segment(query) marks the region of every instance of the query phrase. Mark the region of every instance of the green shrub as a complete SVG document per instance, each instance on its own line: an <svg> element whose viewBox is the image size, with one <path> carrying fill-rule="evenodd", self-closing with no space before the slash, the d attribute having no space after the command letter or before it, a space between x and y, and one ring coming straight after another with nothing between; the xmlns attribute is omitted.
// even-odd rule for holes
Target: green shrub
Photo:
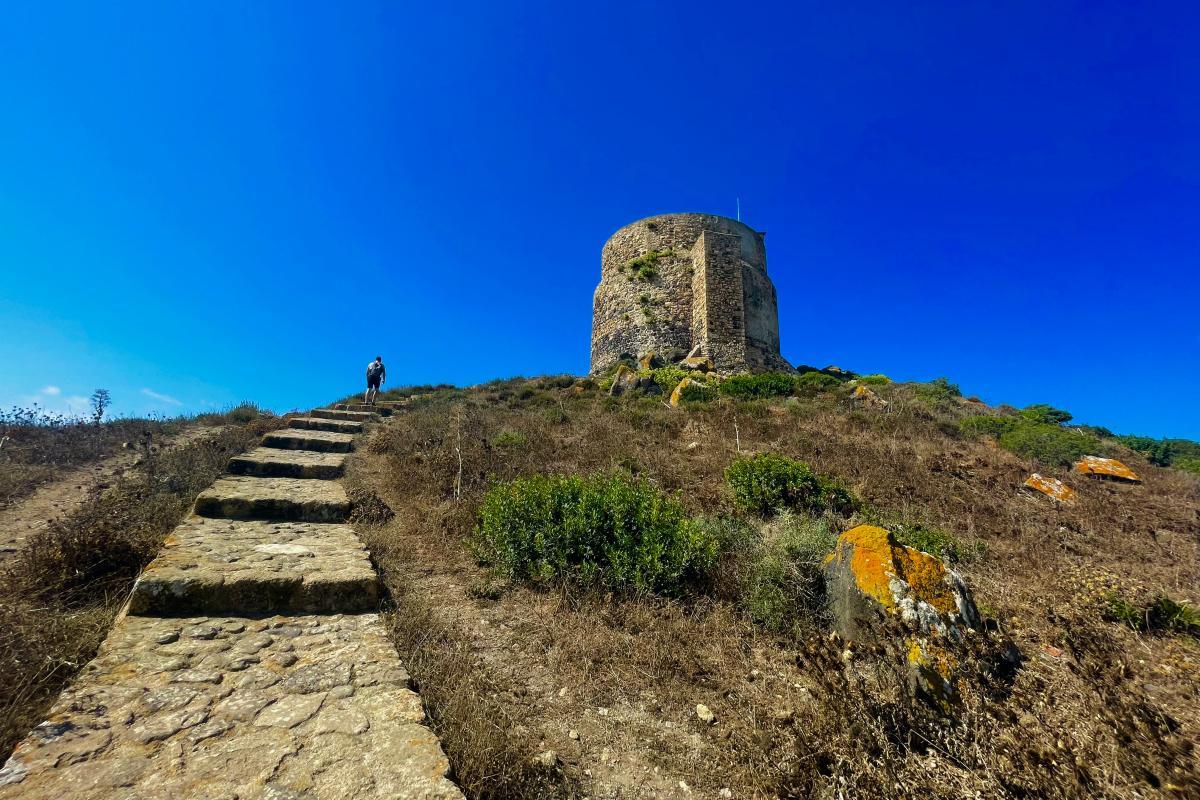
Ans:
<svg viewBox="0 0 1200 800"><path fill-rule="evenodd" d="M483 498L474 540L477 550L503 576L537 584L566 580L609 589L679 594L711 567L717 555L717 542L700 526L688 518L679 500L662 494L648 482L618 474L587 476L532 476L493 486Z"/></svg>
<svg viewBox="0 0 1200 800"><path fill-rule="evenodd" d="M659 275L658 264L661 259L670 257L674 255L672 250L664 251L650 251L641 256L629 260L623 267L630 271L630 278L643 282L653 282Z"/></svg>
<svg viewBox="0 0 1200 800"><path fill-rule="evenodd" d="M717 390L713 387L698 380L697 375L693 374L691 376L693 380L683 389L680 395L680 400L687 403L706 402L716 398Z"/></svg>
<svg viewBox="0 0 1200 800"><path fill-rule="evenodd" d="M894 523L886 526L892 533L898 543L931 554L952 564L970 560L977 554L961 543L951 534L938 528L921 523L909 524Z"/></svg>
<svg viewBox="0 0 1200 800"><path fill-rule="evenodd" d="M1022 424L1019 418L985 415L966 417L958 423L961 431L969 435L979 437L986 436L998 439L1003 435Z"/></svg>
<svg viewBox="0 0 1200 800"><path fill-rule="evenodd" d="M504 430L497 434L492 438L491 443L494 447L505 448L516 448L526 445L526 438L524 434L518 431Z"/></svg>
<svg viewBox="0 0 1200 800"><path fill-rule="evenodd" d="M880 386L892 383L891 379L883 374L872 374L870 375L862 375L857 378L858 382L863 384Z"/></svg>
<svg viewBox="0 0 1200 800"><path fill-rule="evenodd" d="M1200 476L1200 458L1185 457L1176 459L1172 465L1175 468Z"/></svg>
<svg viewBox="0 0 1200 800"><path fill-rule="evenodd" d="M1117 441L1133 450L1142 454L1152 463L1158 466L1176 466L1176 462L1181 459L1200 459L1200 443L1184 439L1154 439L1149 437L1124 435L1115 437Z"/></svg>
<svg viewBox="0 0 1200 800"><path fill-rule="evenodd" d="M752 557L741 592L741 602L748 616L769 630L782 634L792 633L804 621L820 618L825 608L824 559L834 550L838 536L827 520L793 515L786 512L779 519L779 535L774 541L763 542Z"/></svg>
<svg viewBox="0 0 1200 800"><path fill-rule="evenodd" d="M693 374L681 368L673 366L668 366L649 370L642 371L638 374L643 377L651 377L663 393L670 394L683 378Z"/></svg>
<svg viewBox="0 0 1200 800"><path fill-rule="evenodd" d="M1101 446L1099 440L1085 433L1055 425L1026 422L1015 427L1001 435L999 441L1001 446L1022 457L1040 462L1047 465L1068 465L1089 454L1097 454Z"/></svg>
<svg viewBox="0 0 1200 800"><path fill-rule="evenodd" d="M781 509L812 511L830 510L845 511L852 509L855 504L852 494L834 479L818 476L804 463L780 455L768 453L754 456L744 456L736 459L725 469L725 477L738 505L744 509L765 515Z"/></svg>
<svg viewBox="0 0 1200 800"><path fill-rule="evenodd" d="M797 377L791 374L778 372L734 375L721 382L719 389L720 394L744 400L789 396L796 391Z"/></svg>
<svg viewBox="0 0 1200 800"><path fill-rule="evenodd" d="M1044 404L1034 404L1021 410L1020 415L1025 419L1036 423L1047 424L1064 424L1072 419L1073 415L1066 411Z"/></svg>
<svg viewBox="0 0 1200 800"><path fill-rule="evenodd" d="M841 383L837 378L818 371L809 371L795 379L795 390L797 394L810 397L814 396L820 393L836 389Z"/></svg>
<svg viewBox="0 0 1200 800"><path fill-rule="evenodd" d="M925 401L936 405L945 402L962 394L958 385L950 382L946 377L939 377L927 383L917 385L914 390L917 397Z"/></svg>
<svg viewBox="0 0 1200 800"><path fill-rule="evenodd" d="M1102 615L1107 619L1125 624L1136 630L1147 632L1165 631L1200 635L1200 609L1184 601L1177 601L1165 595L1159 595L1149 602L1140 604L1132 602L1117 592L1113 591L1105 594L1102 599L1104 604Z"/></svg>

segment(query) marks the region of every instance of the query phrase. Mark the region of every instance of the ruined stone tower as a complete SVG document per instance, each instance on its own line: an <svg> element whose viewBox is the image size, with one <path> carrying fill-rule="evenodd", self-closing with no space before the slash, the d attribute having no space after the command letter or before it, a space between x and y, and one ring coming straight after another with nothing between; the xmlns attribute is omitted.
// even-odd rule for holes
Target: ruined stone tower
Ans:
<svg viewBox="0 0 1200 800"><path fill-rule="evenodd" d="M776 292L766 272L764 236L740 222L724 217L701 214L670 214L646 218L619 229L602 248L602 277L595 292L590 371L603 373L624 357L637 358L651 351L669 361L677 361L698 345L702 354L711 357L719 373L791 369L780 353Z"/></svg>

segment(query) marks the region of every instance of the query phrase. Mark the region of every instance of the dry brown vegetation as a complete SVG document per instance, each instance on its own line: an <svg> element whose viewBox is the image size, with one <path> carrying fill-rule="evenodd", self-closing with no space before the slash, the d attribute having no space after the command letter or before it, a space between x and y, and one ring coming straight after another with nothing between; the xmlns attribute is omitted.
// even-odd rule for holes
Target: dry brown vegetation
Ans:
<svg viewBox="0 0 1200 800"><path fill-rule="evenodd" d="M1033 465L986 442L964 438L955 423L978 407L955 397L935 401L903 384L878 388L892 403L890 414L851 410L840 390L805 399L708 403L672 410L656 398L610 399L595 388L575 389L567 378L502 381L463 391L442 388L422 395L378 430L353 463L351 482L378 495L397 513L393 520L360 526L393 594L396 643L415 677L462 785L471 797L612 796L713 796L726 787L734 797L1179 797L1200 792L1194 749L1200 730L1200 645L1188 635L1145 635L1103 617L1104 592L1195 600L1200 563L1200 481L1123 454L1146 482L1132 487L1059 474L1079 491L1075 505L1060 507L1018 489ZM530 474L627 470L679 495L692 514L737 517L721 473L738 452L782 452L846 482L878 515L948 531L976 558L959 566L998 633L975 646L983 650L1010 636L1024 657L1015 675L1002 679L977 658L955 719L944 719L903 691L903 677L885 661L863 653L846 662L817 619L786 637L750 622L737 600L737 552L723 566L729 573L682 600L581 593L566 585L546 592L496 583L464 545L489 482ZM697 702L712 708L717 722L706 726L694 713ZM550 749L558 756L553 769L532 760Z"/></svg>
<svg viewBox="0 0 1200 800"><path fill-rule="evenodd" d="M281 424L276 418L256 417L249 421L246 414L220 417L226 426L174 449L149 452L137 471L95 495L65 518L52 521L47 529L33 537L0 574L0 738L0 758L5 758L18 740L38 722L66 682L92 657L127 597L138 572L155 556L163 539L186 513L195 497L224 471L228 459L254 443L265 431Z"/></svg>

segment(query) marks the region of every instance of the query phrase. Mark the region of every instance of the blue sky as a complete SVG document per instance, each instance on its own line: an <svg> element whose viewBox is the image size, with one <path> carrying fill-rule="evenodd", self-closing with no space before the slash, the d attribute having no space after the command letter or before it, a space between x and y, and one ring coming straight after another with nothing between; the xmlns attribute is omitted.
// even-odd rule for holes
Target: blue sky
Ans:
<svg viewBox="0 0 1200 800"><path fill-rule="evenodd" d="M768 266L778 290L784 355L793 361L924 380L944 374L989 402L1048 402L1119 431L1200 438L1200 277L1200 58L1200 12L1194 4L1105 2L679 4L452 3L248 3L7 5L0 39L0 405L39 400L58 409L106 386L121 412L171 414L252 399L278 410L312 406L357 389L368 359L382 352L393 383L476 382L500 376L587 371L591 304L603 241L621 225L650 214L691 210L732 215L740 197L744 221L767 233Z"/></svg>

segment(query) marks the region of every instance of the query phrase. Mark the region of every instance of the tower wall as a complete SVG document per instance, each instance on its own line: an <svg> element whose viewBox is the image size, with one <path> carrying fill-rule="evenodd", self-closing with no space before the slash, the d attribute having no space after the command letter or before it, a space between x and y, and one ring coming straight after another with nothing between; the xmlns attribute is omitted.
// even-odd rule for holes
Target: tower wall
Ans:
<svg viewBox="0 0 1200 800"><path fill-rule="evenodd" d="M790 368L780 355L775 289L767 275L763 235L737 221L713 215L673 214L644 219L621 228L603 245L600 283L595 292L591 357L591 372L604 372L624 357L636 358L651 351L674 362L698 344L722 372Z"/></svg>

